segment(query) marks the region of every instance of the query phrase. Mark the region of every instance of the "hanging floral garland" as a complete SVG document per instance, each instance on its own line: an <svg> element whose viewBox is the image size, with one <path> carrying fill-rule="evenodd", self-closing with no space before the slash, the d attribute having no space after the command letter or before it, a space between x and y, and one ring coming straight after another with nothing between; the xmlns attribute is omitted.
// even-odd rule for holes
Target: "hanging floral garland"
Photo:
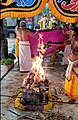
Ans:
<svg viewBox="0 0 78 120"><path fill-rule="evenodd" d="M31 17L35 16L41 12L42 12L45 6L48 1L49 0L5 0L5 2L1 1L1 9L0 13L1 15L1 19L7 17L17 17L21 18L26 17Z"/></svg>
<svg viewBox="0 0 78 120"><path fill-rule="evenodd" d="M53 14L60 20L64 22L73 22L71 23L76 22L78 22L78 0L50 0L48 1L49 7L50 9Z"/></svg>

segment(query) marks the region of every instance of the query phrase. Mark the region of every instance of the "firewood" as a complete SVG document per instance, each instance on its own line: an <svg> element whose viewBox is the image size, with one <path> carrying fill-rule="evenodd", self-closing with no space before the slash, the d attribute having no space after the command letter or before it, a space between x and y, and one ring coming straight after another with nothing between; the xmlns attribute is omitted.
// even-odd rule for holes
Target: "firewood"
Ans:
<svg viewBox="0 0 78 120"><path fill-rule="evenodd" d="M40 112L39 111L39 116L41 120L46 120L45 116Z"/></svg>

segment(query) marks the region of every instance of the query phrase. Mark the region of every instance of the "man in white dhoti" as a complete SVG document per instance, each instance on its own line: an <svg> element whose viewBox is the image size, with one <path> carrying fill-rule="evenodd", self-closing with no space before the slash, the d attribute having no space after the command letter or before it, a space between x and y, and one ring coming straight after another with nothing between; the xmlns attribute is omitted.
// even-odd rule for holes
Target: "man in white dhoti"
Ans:
<svg viewBox="0 0 78 120"><path fill-rule="evenodd" d="M73 66L77 66L78 68L78 27L76 27L72 29L72 44L71 53L68 58L69 64L66 71L66 76L69 80L70 78L70 76Z"/></svg>
<svg viewBox="0 0 78 120"><path fill-rule="evenodd" d="M72 94L71 100L70 98L69 103L73 103L77 100L76 99L78 99L78 97L76 98L74 96L75 93L77 97L78 95L78 83L77 85L78 81L77 83L78 79L75 79L75 77L73 77L72 70L73 67L77 68L76 67L78 68L78 27L76 27L72 29L72 40L73 38L72 42L72 46L71 53L68 58L69 64L66 71L66 77L70 82L70 84L66 81L64 81L68 83L64 83L66 84L65 88L67 91L69 85L69 89L71 85L72 90L73 89L72 91L70 88L70 95L68 94L70 97Z"/></svg>
<svg viewBox="0 0 78 120"><path fill-rule="evenodd" d="M31 53L29 40L28 42L28 36L36 37L34 36L37 34L34 34L27 29L26 26L26 22L25 21L21 21L20 23L20 27L17 26L15 29L17 35L19 39L19 62L20 70L21 72L30 71L32 66Z"/></svg>

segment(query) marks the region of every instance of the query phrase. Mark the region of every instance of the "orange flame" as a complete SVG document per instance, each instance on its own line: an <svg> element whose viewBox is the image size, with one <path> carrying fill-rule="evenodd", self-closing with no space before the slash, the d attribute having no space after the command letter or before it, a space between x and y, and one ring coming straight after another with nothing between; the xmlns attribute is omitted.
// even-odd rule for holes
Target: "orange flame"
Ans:
<svg viewBox="0 0 78 120"><path fill-rule="evenodd" d="M44 39L43 38L43 34L37 34L39 35L38 44L38 56L37 56L35 61L33 61L33 63L31 71L34 73L35 73L35 80L42 81L40 80L44 81L45 79L45 74L44 70L42 66L43 59L43 55L45 52L44 48L44 44L43 41L41 43L40 41Z"/></svg>
<svg viewBox="0 0 78 120"><path fill-rule="evenodd" d="M38 82L46 80L45 79L45 74L44 70L42 66L43 59L43 55L45 52L43 40L43 35L41 34L37 34L39 35L38 44L38 56L35 57L37 58L33 59L32 65L33 63L31 70L32 75L33 73L33 78L34 82L31 86L32 88L34 85L34 83ZM30 85L29 83L26 87L27 79L28 78L24 78L23 82L22 87L24 87L28 89L30 87ZM42 43L41 41L42 39ZM28 75L28 77L29 77L29 76Z"/></svg>

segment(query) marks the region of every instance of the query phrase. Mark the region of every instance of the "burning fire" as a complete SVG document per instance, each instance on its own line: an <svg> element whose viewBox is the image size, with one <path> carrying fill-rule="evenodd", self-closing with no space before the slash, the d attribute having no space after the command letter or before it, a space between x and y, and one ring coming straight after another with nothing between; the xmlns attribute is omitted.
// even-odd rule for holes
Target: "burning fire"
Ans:
<svg viewBox="0 0 78 120"><path fill-rule="evenodd" d="M43 34L37 34L39 35L38 44L38 55L34 61L33 59L33 63L31 64L33 64L31 70L31 74L33 75L30 75L27 77L31 76L33 76L34 82L38 82L43 81L47 78L45 78L45 73L43 68L42 65L43 59L43 55L45 52L43 40ZM24 80L22 86L23 87L24 87L26 83L26 79L28 78L24 78ZM27 88L28 88L28 87L27 86Z"/></svg>
<svg viewBox="0 0 78 120"><path fill-rule="evenodd" d="M43 56L45 52L44 45L43 41L40 40L43 40L43 35L41 34L39 34L39 37L38 42L39 40L38 49L38 54L35 60L33 60L33 64L31 70L31 71L28 76L24 78L22 86L23 95L23 99L22 103L26 103L32 101L36 103L36 102L41 103L43 101L48 101L48 97L47 92L49 88L49 81L46 79L45 72L42 66L43 58Z"/></svg>
<svg viewBox="0 0 78 120"><path fill-rule="evenodd" d="M52 102L49 102L50 99L51 101L51 95L49 91L49 81L46 79L44 70L42 66L43 58L43 54L45 53L43 41L41 43L40 40L43 40L43 35L39 34L39 37L38 42L39 40L38 49L38 54L36 58L36 59L33 60L33 63L31 71L28 75L28 76L24 78L22 86L22 91L21 98L19 99L17 98L15 102L15 106L21 109L23 108L25 110L47 110L51 108L52 108ZM20 105L18 104L20 101Z"/></svg>
<svg viewBox="0 0 78 120"><path fill-rule="evenodd" d="M38 56L37 56L35 61L33 61L33 63L31 71L35 73L35 80L41 81L39 80L44 81L45 79L45 74L44 70L42 66L43 59L43 55L45 52L44 45L43 41L40 40L43 40L43 34L39 34L38 45Z"/></svg>

